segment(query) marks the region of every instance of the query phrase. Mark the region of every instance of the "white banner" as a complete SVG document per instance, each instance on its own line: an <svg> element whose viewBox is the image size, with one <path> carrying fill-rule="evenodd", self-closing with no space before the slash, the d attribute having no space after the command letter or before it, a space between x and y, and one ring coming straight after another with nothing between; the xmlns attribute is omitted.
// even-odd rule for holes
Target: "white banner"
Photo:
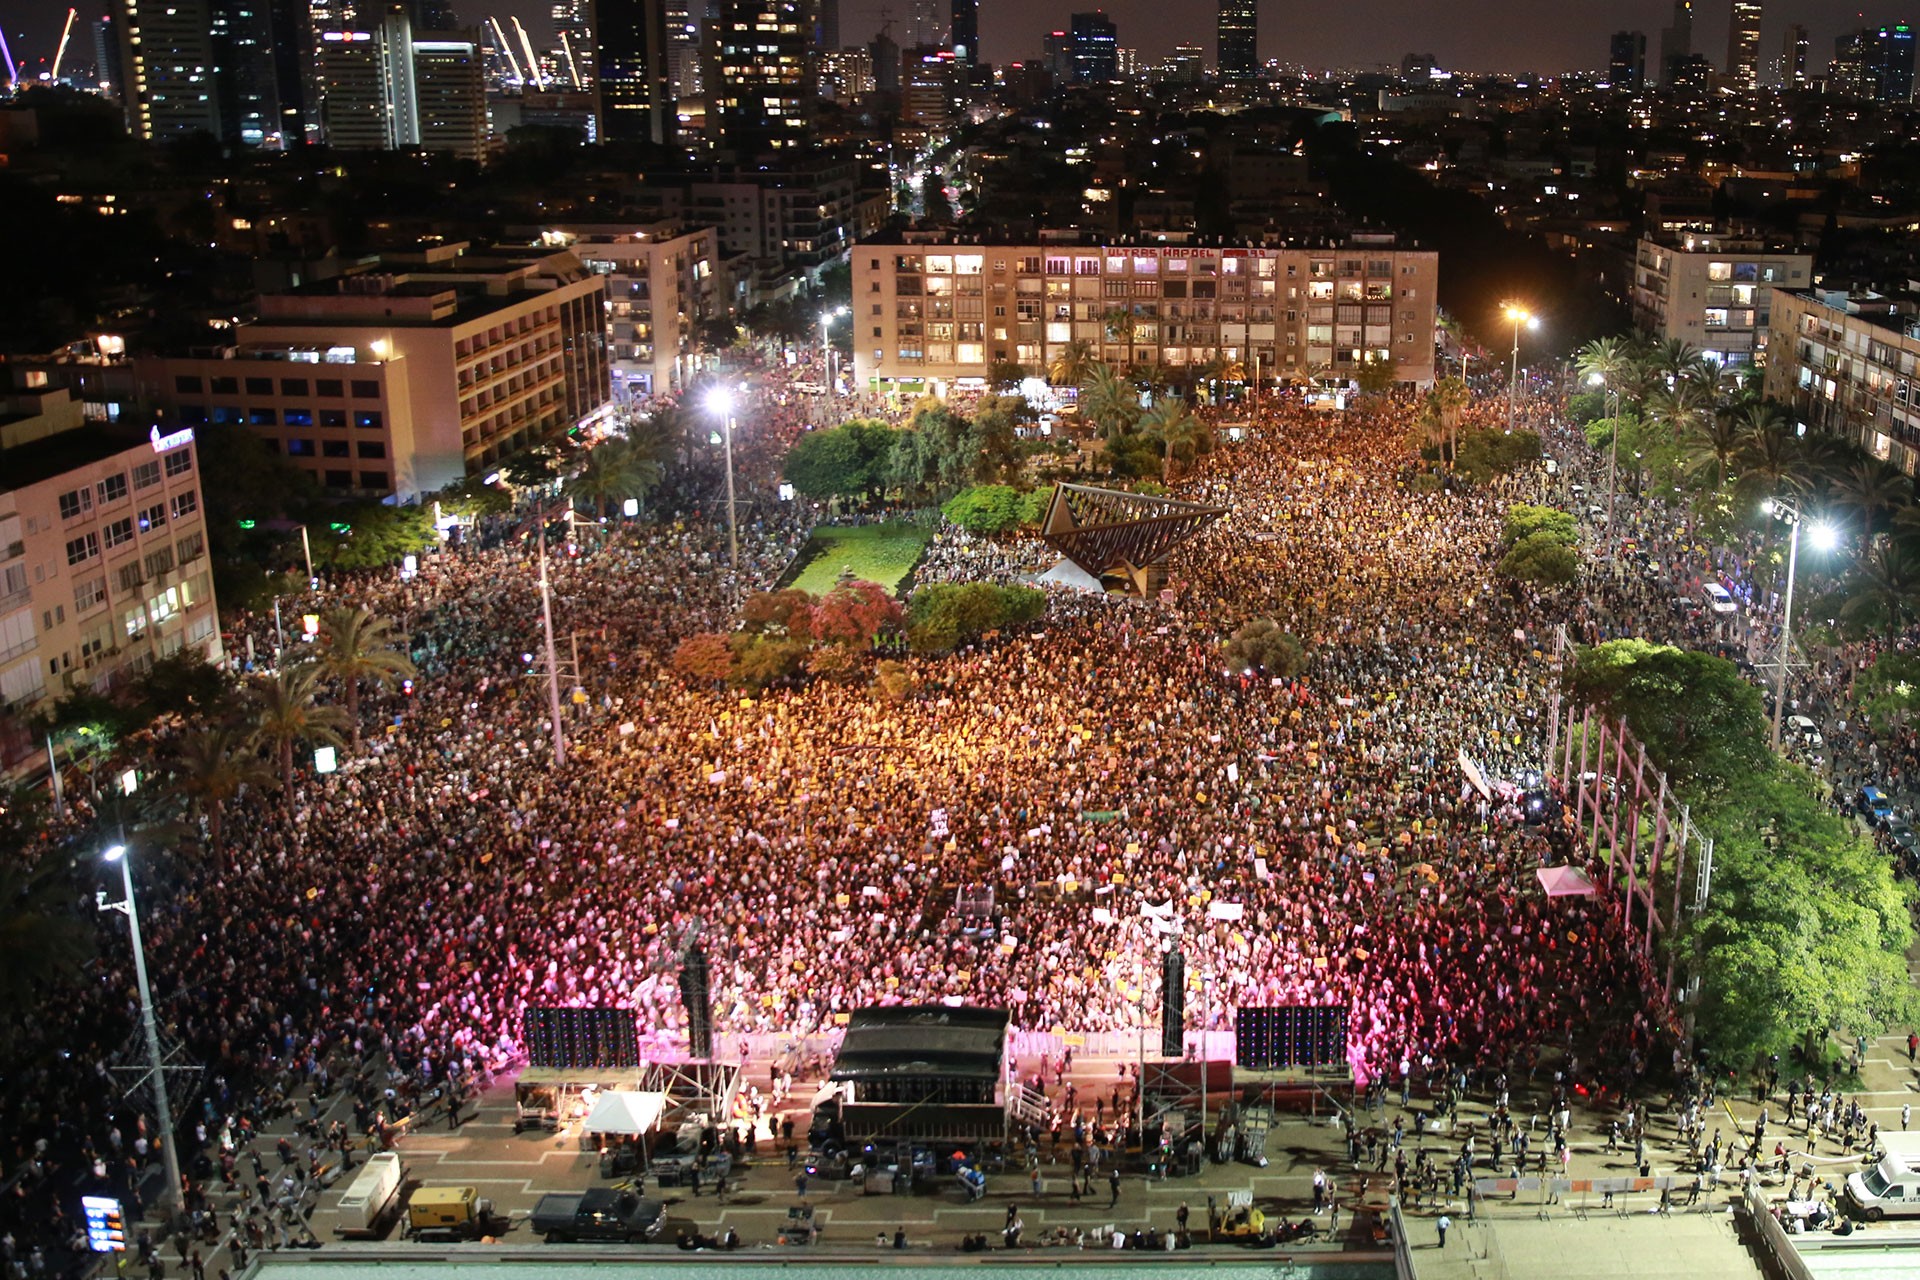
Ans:
<svg viewBox="0 0 1920 1280"><path fill-rule="evenodd" d="M1220 921L1240 921L1244 915L1244 904L1216 900L1209 903L1208 914L1210 919Z"/></svg>
<svg viewBox="0 0 1920 1280"><path fill-rule="evenodd" d="M1486 799L1492 799L1492 791L1486 777L1462 747L1458 751L1458 762L1468 782Z"/></svg>
<svg viewBox="0 0 1920 1280"><path fill-rule="evenodd" d="M1156 906L1150 903L1143 903L1141 909L1143 916L1156 917L1171 919L1174 914L1174 908L1170 899L1167 903Z"/></svg>

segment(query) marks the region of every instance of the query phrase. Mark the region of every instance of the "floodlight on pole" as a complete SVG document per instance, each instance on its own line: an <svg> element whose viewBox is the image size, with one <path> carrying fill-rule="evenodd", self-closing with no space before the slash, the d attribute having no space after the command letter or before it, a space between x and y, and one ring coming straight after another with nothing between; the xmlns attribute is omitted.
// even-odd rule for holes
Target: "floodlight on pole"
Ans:
<svg viewBox="0 0 1920 1280"><path fill-rule="evenodd" d="M1504 316L1513 324L1512 363L1510 378L1509 411L1507 427L1508 434L1514 429L1517 412L1519 337L1522 324L1531 329L1538 329L1538 319L1527 308L1515 303L1509 303L1504 305Z"/></svg>
<svg viewBox="0 0 1920 1280"><path fill-rule="evenodd" d="M706 400L708 408L721 418L723 423L727 493L727 522L733 599L738 600L740 583L736 501L732 443L735 427L733 394L730 388L719 386L709 391Z"/></svg>
<svg viewBox="0 0 1920 1280"><path fill-rule="evenodd" d="M1793 497L1775 497L1763 500L1762 509L1766 514L1789 523L1791 528L1788 574L1783 607L1778 665L1775 678L1775 695L1771 723L1771 744L1774 751L1779 751L1791 640L1791 624L1797 569L1797 556L1804 519L1800 501ZM1832 526L1821 523L1807 531L1816 550L1829 550L1838 545L1838 533Z"/></svg>

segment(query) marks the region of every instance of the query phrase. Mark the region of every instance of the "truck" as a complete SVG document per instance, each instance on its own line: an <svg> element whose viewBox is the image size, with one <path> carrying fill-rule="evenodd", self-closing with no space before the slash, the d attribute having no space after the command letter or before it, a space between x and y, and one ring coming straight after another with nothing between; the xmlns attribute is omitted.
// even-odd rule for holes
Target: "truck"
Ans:
<svg viewBox="0 0 1920 1280"><path fill-rule="evenodd" d="M1848 1175L1845 1186L1845 1200L1860 1216L1871 1222L1890 1216L1920 1215L1920 1134L1882 1133L1878 1138L1883 1155L1871 1168Z"/></svg>
<svg viewBox="0 0 1920 1280"><path fill-rule="evenodd" d="M397 1152L381 1152L368 1159L343 1195L339 1204L340 1221L336 1226L336 1233L344 1237L372 1238L381 1235L398 1208L407 1173Z"/></svg>
<svg viewBox="0 0 1920 1280"><path fill-rule="evenodd" d="M639 1242L652 1239L660 1231L663 1221L663 1205L658 1201L644 1199L633 1191L614 1188L593 1188L581 1193L559 1193L542 1196L530 1217L531 1229L548 1243L584 1241Z"/></svg>
<svg viewBox="0 0 1920 1280"><path fill-rule="evenodd" d="M417 1188L407 1207L407 1233L410 1238L424 1242L451 1242L477 1239L496 1234L501 1224L496 1221L491 1201L480 1196L475 1186L438 1186Z"/></svg>

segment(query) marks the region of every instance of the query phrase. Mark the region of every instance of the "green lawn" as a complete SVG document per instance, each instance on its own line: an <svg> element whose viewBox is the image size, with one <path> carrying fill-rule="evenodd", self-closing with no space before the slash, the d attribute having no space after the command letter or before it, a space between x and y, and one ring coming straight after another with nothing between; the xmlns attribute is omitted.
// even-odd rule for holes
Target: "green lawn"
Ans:
<svg viewBox="0 0 1920 1280"><path fill-rule="evenodd" d="M929 531L902 523L848 527L826 527L815 530L810 541L812 556L792 585L797 588L820 596L832 590L843 570L850 568L855 577L877 583L893 592L918 561L932 535Z"/></svg>

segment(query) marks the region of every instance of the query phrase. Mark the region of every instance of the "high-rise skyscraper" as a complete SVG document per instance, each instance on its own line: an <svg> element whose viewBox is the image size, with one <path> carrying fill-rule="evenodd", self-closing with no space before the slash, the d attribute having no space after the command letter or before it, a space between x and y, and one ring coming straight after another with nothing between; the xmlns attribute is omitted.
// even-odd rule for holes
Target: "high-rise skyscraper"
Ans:
<svg viewBox="0 0 1920 1280"><path fill-rule="evenodd" d="M1762 19L1762 0L1731 0L1731 8L1727 63L1727 76L1736 86L1751 89L1758 86L1759 55Z"/></svg>
<svg viewBox="0 0 1920 1280"><path fill-rule="evenodd" d="M816 47L821 52L837 51L842 50L840 28L839 0L816 0Z"/></svg>
<svg viewBox="0 0 1920 1280"><path fill-rule="evenodd" d="M597 82L597 45L594 33L595 21L595 0L554 0L550 11L561 53L561 70L569 85L583 90L592 88Z"/></svg>
<svg viewBox="0 0 1920 1280"><path fill-rule="evenodd" d="M359 29L324 32L320 34L318 60L323 92L321 115L328 147L353 150L385 150L418 145L420 138L410 22L405 7L396 4L376 21L359 25Z"/></svg>
<svg viewBox="0 0 1920 1280"><path fill-rule="evenodd" d="M1913 100L1915 68L1915 46L1913 29L1909 24L1901 23L1882 27L1873 32L1868 42L1867 72L1874 100L1883 103L1907 103Z"/></svg>
<svg viewBox="0 0 1920 1280"><path fill-rule="evenodd" d="M1069 23L1072 78L1076 83L1109 83L1117 77L1117 27L1102 11L1072 14Z"/></svg>
<svg viewBox="0 0 1920 1280"><path fill-rule="evenodd" d="M1692 35L1692 0L1674 0L1672 23L1660 33L1660 76L1663 84L1672 84L1677 70L1693 54Z"/></svg>
<svg viewBox="0 0 1920 1280"><path fill-rule="evenodd" d="M449 152L477 162L485 158L488 136L487 112L485 96L485 46L477 30L458 32L418 32L412 46L419 144L429 150Z"/></svg>
<svg viewBox="0 0 1920 1280"><path fill-rule="evenodd" d="M811 60L812 17L806 0L723 0L716 29L709 35L714 71L708 78L707 113L709 137L741 156L796 148L806 140L808 104L815 98L817 83Z"/></svg>
<svg viewBox="0 0 1920 1280"><path fill-rule="evenodd" d="M266 0L215 0L211 7L209 32L216 69L216 99L220 120L220 137L249 146L279 145L282 126L275 62L275 37Z"/></svg>
<svg viewBox="0 0 1920 1280"><path fill-rule="evenodd" d="M293 147L318 140L319 122L315 86L315 47L311 5L305 0L271 0L272 60L280 119L277 126L283 147Z"/></svg>
<svg viewBox="0 0 1920 1280"><path fill-rule="evenodd" d="M957 61L969 67L978 64L979 0L951 0L950 15L950 47Z"/></svg>
<svg viewBox="0 0 1920 1280"><path fill-rule="evenodd" d="M1217 66L1220 79L1231 82L1251 81L1258 77L1257 28L1258 0L1219 0L1217 19Z"/></svg>
<svg viewBox="0 0 1920 1280"><path fill-rule="evenodd" d="M594 14L596 49L595 64L601 98L604 137L614 140L667 142L672 95L667 76L667 28L663 0L597 0Z"/></svg>
<svg viewBox="0 0 1920 1280"><path fill-rule="evenodd" d="M1787 27L1783 43L1782 64L1782 87L1793 88L1804 86L1806 81L1810 46L1810 36L1807 28L1800 24L1792 24Z"/></svg>
<svg viewBox="0 0 1920 1280"><path fill-rule="evenodd" d="M145 141L174 142L203 132L218 137L221 125L216 94L217 65L212 43L212 5L206 0L173 0L167 5L146 5L134 0L115 0L112 14L119 38L122 82L116 84L132 137Z"/></svg>
<svg viewBox="0 0 1920 1280"><path fill-rule="evenodd" d="M1609 51L1609 81L1614 87L1638 89L1645 84L1647 39L1643 31L1618 31L1611 37Z"/></svg>
<svg viewBox="0 0 1920 1280"><path fill-rule="evenodd" d="M412 28L416 32L448 33L456 30L457 22L451 0L406 0L405 5Z"/></svg>

